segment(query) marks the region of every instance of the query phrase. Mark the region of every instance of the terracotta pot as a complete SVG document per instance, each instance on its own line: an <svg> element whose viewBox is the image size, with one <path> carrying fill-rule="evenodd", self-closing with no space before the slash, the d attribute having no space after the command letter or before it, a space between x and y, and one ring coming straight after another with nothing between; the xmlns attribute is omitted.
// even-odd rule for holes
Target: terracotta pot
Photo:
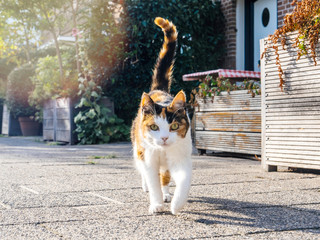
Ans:
<svg viewBox="0 0 320 240"><path fill-rule="evenodd" d="M21 127L22 135L25 136L38 136L40 132L40 123L35 121L36 120L29 118L31 117L19 117L20 129Z"/></svg>

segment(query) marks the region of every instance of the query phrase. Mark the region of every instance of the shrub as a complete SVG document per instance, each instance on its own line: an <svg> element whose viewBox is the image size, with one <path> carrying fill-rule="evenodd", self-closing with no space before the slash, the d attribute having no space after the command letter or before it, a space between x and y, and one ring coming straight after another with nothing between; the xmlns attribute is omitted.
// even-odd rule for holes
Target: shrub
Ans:
<svg viewBox="0 0 320 240"><path fill-rule="evenodd" d="M116 107L116 113L128 123L134 118L143 91L148 92L150 88L153 67L155 63L163 41L163 32L153 22L156 16L160 16L168 19L176 25L179 33L176 60L174 72L174 81L171 88L173 94L183 88L189 94L194 87L196 83L189 83L187 84L182 81L182 74L219 68L224 54L223 44L224 38L224 18L221 11L219 2L215 3L207 0L192 0L182 1L170 0L148 1L125 0L123 5L124 13L121 17L123 21L123 32L125 35L125 50L124 60L118 65L116 71L111 75L106 76L105 79L108 83L105 88L106 95L117 99Z"/></svg>
<svg viewBox="0 0 320 240"><path fill-rule="evenodd" d="M39 59L35 71L35 75L32 79L32 82L35 87L31 95L29 100L32 105L37 107L37 109L41 109L44 102L49 99L53 99L59 97L75 97L78 90L77 75L75 69L75 65L74 52L70 50L65 50L62 55L63 64L64 68L64 78L60 80L59 68L57 56L47 56Z"/></svg>
<svg viewBox="0 0 320 240"><path fill-rule="evenodd" d="M115 141L129 141L130 128L124 124L124 120L120 119L115 115L111 115L109 109L103 106L99 103L101 99L102 90L100 86L96 85L95 81L88 81L84 78L79 78L79 87L81 98L79 103L76 107L81 109L77 115L74 120L76 127L76 131L80 144L97 144L110 142Z"/></svg>
<svg viewBox="0 0 320 240"><path fill-rule="evenodd" d="M25 64L20 67L16 68L9 74L8 79L7 94L7 98L6 103L11 113L16 117L23 116L27 116L34 115L36 111L35 108L30 106L28 100L30 93L33 89L31 78L34 74L34 67L30 64Z"/></svg>

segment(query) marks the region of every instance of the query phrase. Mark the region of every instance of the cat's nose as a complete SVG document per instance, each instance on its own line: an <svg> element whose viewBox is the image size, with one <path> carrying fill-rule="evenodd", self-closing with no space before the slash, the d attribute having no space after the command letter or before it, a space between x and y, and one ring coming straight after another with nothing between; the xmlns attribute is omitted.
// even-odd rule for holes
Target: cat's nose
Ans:
<svg viewBox="0 0 320 240"><path fill-rule="evenodd" d="M169 137L167 137L162 137L162 139L165 143L168 138Z"/></svg>

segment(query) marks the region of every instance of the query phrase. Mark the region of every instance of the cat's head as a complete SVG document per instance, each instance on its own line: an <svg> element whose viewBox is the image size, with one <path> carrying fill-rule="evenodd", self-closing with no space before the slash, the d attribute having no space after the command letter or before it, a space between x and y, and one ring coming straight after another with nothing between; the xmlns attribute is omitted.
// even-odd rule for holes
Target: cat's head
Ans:
<svg viewBox="0 0 320 240"><path fill-rule="evenodd" d="M155 147L166 147L171 146L175 143L181 139L185 138L189 128L189 119L187 115L186 106L186 97L184 92L180 91L173 99L172 101L167 104L160 104L155 102L148 94L144 93L141 100L141 110L142 118L141 127L142 133L144 138L147 142Z"/></svg>

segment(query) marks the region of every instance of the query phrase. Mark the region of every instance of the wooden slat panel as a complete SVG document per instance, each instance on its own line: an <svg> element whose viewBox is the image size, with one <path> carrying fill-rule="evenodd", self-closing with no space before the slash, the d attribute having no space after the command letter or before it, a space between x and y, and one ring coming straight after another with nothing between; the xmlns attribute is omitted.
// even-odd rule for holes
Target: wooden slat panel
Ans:
<svg viewBox="0 0 320 240"><path fill-rule="evenodd" d="M196 147L199 149L234 152L252 154L256 154L261 155L261 135L258 133L250 133L228 132L204 131L196 131Z"/></svg>
<svg viewBox="0 0 320 240"><path fill-rule="evenodd" d="M281 136L291 137L302 138L300 137L306 138L310 137L315 138L320 138L320 132L294 132L280 133L268 132L267 130L266 135L268 137L283 137Z"/></svg>
<svg viewBox="0 0 320 240"><path fill-rule="evenodd" d="M267 144L266 145L267 147L272 145L287 146L306 146L319 147L320 149L320 142L314 141L312 142L308 141L299 141L299 139L295 138L288 139L288 138L284 140L280 138L281 139L273 139L267 138L266 140Z"/></svg>
<svg viewBox="0 0 320 240"><path fill-rule="evenodd" d="M289 82L284 84L285 88L288 84L288 86L305 85L315 84L320 83L319 75L308 75L307 79L305 76L304 76L292 78L288 78L291 80ZM272 78L268 79L268 84L267 82L266 87L267 89L274 88L279 88L279 79L274 79Z"/></svg>
<svg viewBox="0 0 320 240"><path fill-rule="evenodd" d="M315 146L301 146L285 145L273 145L269 144L271 145L266 146L266 150L269 152L280 149L282 150L286 150L291 151L289 150L306 151L315 151L319 152L319 147Z"/></svg>
<svg viewBox="0 0 320 240"><path fill-rule="evenodd" d="M303 70L299 69L298 70L294 69L283 69L284 73L285 73L284 77L293 78L297 77L301 77L305 75L311 76L319 74L319 68L315 68L315 66L310 66L304 67ZM265 72L264 75L268 80L275 80L279 78L279 75L277 67L272 70L271 68L269 72Z"/></svg>
<svg viewBox="0 0 320 240"><path fill-rule="evenodd" d="M201 130L222 131L234 131L257 132L261 132L261 116L260 111L240 111L238 112L212 112L196 113L196 130Z"/></svg>
<svg viewBox="0 0 320 240"><path fill-rule="evenodd" d="M46 141L53 141L54 139L54 132L53 130L49 130L43 129L43 139Z"/></svg>
<svg viewBox="0 0 320 240"><path fill-rule="evenodd" d="M296 157L300 159L301 157L301 155L303 155L302 159L306 159L311 156L313 160L315 158L320 161L320 151L310 151L295 149L296 150L292 149L288 150L289 149L271 149L267 148L266 153L267 151L267 156L269 156L270 157L275 155L278 156L288 155L289 158L292 155L298 156Z"/></svg>
<svg viewBox="0 0 320 240"><path fill-rule="evenodd" d="M196 111L229 111L246 110L250 111L255 110L260 110L261 108L261 97L258 95L254 97L252 97L250 93L249 95L247 90L241 90L237 91L231 91L229 95L227 92L222 92L219 96L215 96L213 101L213 103L211 98L206 98L205 102L203 99L199 98L197 100L199 104L199 108L196 107Z"/></svg>
<svg viewBox="0 0 320 240"><path fill-rule="evenodd" d="M67 142L71 142L71 135L69 130L56 130L56 141Z"/></svg>
<svg viewBox="0 0 320 240"><path fill-rule="evenodd" d="M54 119L43 119L43 129L46 130L52 130L54 129L53 120Z"/></svg>
<svg viewBox="0 0 320 240"><path fill-rule="evenodd" d="M290 104L303 103L318 102L320 101L320 97L308 96L310 97L302 98L300 97L288 99L268 100L266 104L269 105L276 105L274 106L281 104Z"/></svg>
<svg viewBox="0 0 320 240"><path fill-rule="evenodd" d="M57 122L57 128L55 129L60 130L69 130L69 132L71 128L71 124L70 119L58 119Z"/></svg>
<svg viewBox="0 0 320 240"><path fill-rule="evenodd" d="M70 108L68 107L64 107L66 108L58 108L57 107L56 112L57 116L56 114L57 119L70 119Z"/></svg>
<svg viewBox="0 0 320 240"><path fill-rule="evenodd" d="M320 169L320 164L316 162L312 163L314 164L298 163L296 162L288 159L288 160L281 159L277 158L271 158L271 159L266 161L267 164L270 165L282 166L289 167L299 168L314 169Z"/></svg>
<svg viewBox="0 0 320 240"><path fill-rule="evenodd" d="M267 125L266 130L266 132L271 133L281 133L285 134L286 133L298 132L299 133L320 132L320 127L316 125L310 125L312 126L306 125L302 125L292 126L284 125L280 126L274 125Z"/></svg>
<svg viewBox="0 0 320 240"><path fill-rule="evenodd" d="M3 106L2 124L2 134L9 135L9 126L10 116L10 112L9 112L7 107L5 103Z"/></svg>

